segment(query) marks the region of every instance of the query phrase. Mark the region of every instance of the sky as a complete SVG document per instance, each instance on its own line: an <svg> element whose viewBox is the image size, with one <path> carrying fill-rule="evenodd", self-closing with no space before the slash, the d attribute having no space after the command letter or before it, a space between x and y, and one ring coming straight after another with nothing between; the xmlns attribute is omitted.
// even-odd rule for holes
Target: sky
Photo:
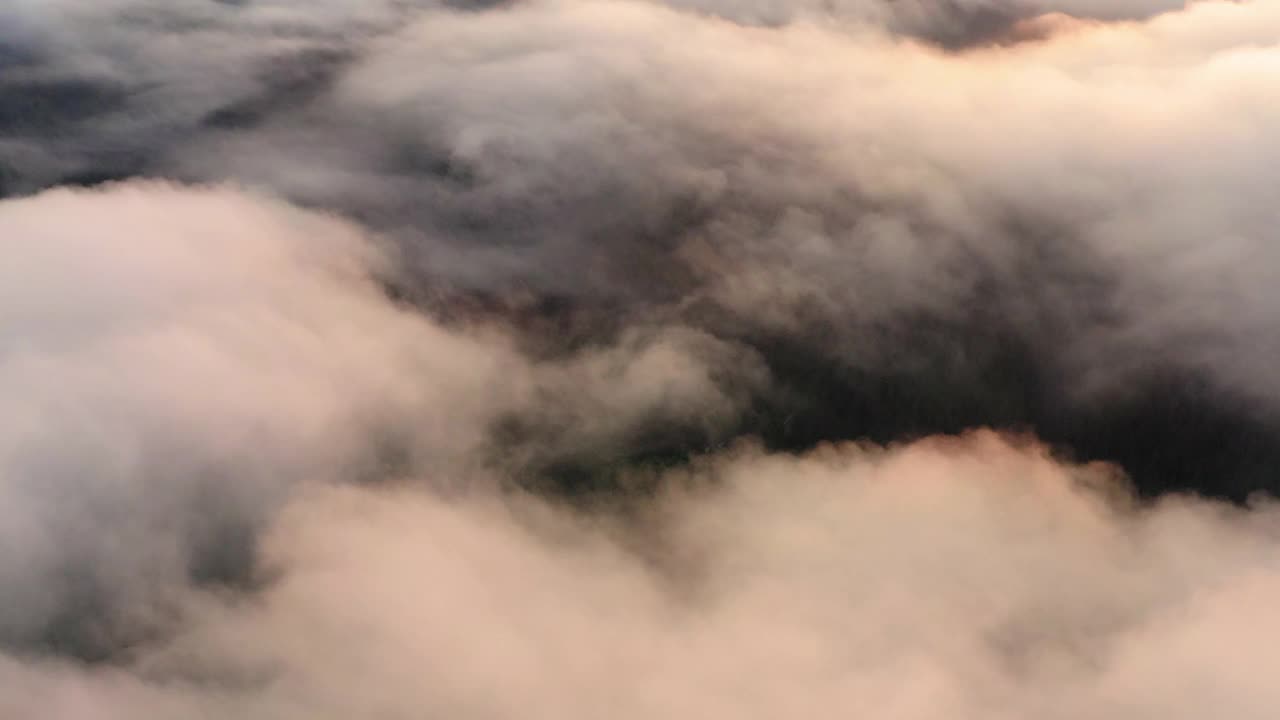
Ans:
<svg viewBox="0 0 1280 720"><path fill-rule="evenodd" d="M1280 324L1280 1L1152 0L10 0L0 17L0 720L403 718L780 718L833 712L915 718L1274 718L1280 696L1269 676L1280 589Z"/></svg>

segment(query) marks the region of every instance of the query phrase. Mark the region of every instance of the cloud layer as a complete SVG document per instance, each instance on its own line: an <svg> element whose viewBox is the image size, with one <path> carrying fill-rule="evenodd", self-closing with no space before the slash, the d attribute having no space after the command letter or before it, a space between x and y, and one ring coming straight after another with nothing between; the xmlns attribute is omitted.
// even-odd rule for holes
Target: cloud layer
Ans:
<svg viewBox="0 0 1280 720"><path fill-rule="evenodd" d="M984 0L805 2L543 0L516 3L56 0L0 8L0 629L0 719L461 717L779 717L849 711L915 718L1274 717L1268 611L1280 594L1274 492L1280 486L1279 247L1280 3Z"/></svg>
<svg viewBox="0 0 1280 720"><path fill-rule="evenodd" d="M280 577L252 602L205 600L183 634L121 666L85 670L55 662L0 665L7 692L0 709L15 717L301 718L454 716L459 717L781 717L833 711L888 712L907 718L1048 717L1270 717L1278 699L1266 669L1274 657L1269 609L1278 598L1276 511L1269 505L1248 511L1181 498L1140 509L1128 501L1111 470L1056 465L1035 445L981 434L899 448L829 447L803 458L771 457L742 448L680 473L646 515L623 526L568 516L542 506L477 499L449 501L413 490L328 490L304 494L288 508L265 542L264 564Z"/></svg>

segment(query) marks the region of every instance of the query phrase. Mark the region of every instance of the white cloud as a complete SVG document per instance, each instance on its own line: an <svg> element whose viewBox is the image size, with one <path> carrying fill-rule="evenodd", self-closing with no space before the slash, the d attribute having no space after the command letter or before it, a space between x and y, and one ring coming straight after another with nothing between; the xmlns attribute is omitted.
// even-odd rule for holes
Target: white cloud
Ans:
<svg viewBox="0 0 1280 720"><path fill-rule="evenodd" d="M1268 718L1278 699L1264 672L1273 660L1266 609L1278 599L1275 509L1239 510L1186 499L1140 508L1126 502L1112 470L1058 465L1036 446L982 434L897 448L831 447L797 459L739 449L682 474L639 524L616 527L542 507L529 499L444 501L418 491L327 490L298 497L266 542L266 562L283 575L254 601L208 606L184 634L123 668L81 671L61 666L8 667L10 707L54 718L80 718L85 707L107 708L105 717L201 717L228 713L247 718L409 717L427 713L464 717L780 717L837 712L889 712L911 718L1207 716L1226 709L1239 718ZM615 539L643 540L640 555Z"/></svg>

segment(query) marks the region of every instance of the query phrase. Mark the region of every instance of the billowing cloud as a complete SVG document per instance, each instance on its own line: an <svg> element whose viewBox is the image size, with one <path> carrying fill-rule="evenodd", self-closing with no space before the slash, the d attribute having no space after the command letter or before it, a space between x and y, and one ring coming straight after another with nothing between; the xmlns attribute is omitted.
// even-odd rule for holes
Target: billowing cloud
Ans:
<svg viewBox="0 0 1280 720"><path fill-rule="evenodd" d="M1273 717L1267 611L1277 598L1275 490L1280 486L1279 290L1280 152L1280 2L925 1L531 0L527 2L51 0L0 8L0 697L0 718L624 717L775 717L850 711L916 718Z"/></svg>
<svg viewBox="0 0 1280 720"><path fill-rule="evenodd" d="M389 270L388 257L354 225L227 189L141 184L94 192L60 190L0 205L0 230L9 260L0 271L0 392L7 398L0 428L0 575L6 598L0 617L0 642L66 645L68 650L93 655L164 622L171 591L190 583L239 584L251 579L255 538L262 523L300 486L413 476L441 489L493 485L497 469L527 472L592 451L600 455L654 421L714 433L738 403L710 373L729 359L712 339L676 329L632 335L621 345L559 362L530 363L495 332L449 330L388 299L374 275ZM506 433L495 438L490 426L532 425L538 442Z"/></svg>
<svg viewBox="0 0 1280 720"><path fill-rule="evenodd" d="M324 718L448 715L459 717L781 717L824 712L888 712L908 718L1071 717L1269 717L1279 699L1265 671L1273 657L1267 608L1279 598L1274 508L1243 510L1176 498L1151 507L1132 505L1109 469L1057 465L1036 446L980 434L899 448L829 447L802 458L772 457L741 448L679 475L646 516L623 529L518 501L445 501L414 491L329 490L302 496L284 513L265 544L265 562L280 579L253 602L207 603L184 634L122 666L87 670L56 663L0 666L9 713L59 718L169 717ZM619 535L646 543L638 550L616 540Z"/></svg>
<svg viewBox="0 0 1280 720"><path fill-rule="evenodd" d="M186 191L163 185L143 185L90 194L63 190L0 205L6 260L0 274L1 379L6 409L0 428L0 508L6 602L0 617L0 638L43 642L51 636L93 645L96 628L74 626L80 621L112 623L117 614L150 613L173 576L214 581L239 579L251 559L255 528L294 484L377 472L379 442L395 443L404 426L417 426L412 449L433 453L437 462L460 460L478 441L476 424L485 412L476 389L499 382L504 356L478 342L450 334L388 303L368 273L383 260L351 225L225 190Z"/></svg>
<svg viewBox="0 0 1280 720"><path fill-rule="evenodd" d="M425 285L500 294L525 287L561 298L583 315L674 318L762 352L781 384L763 431L781 446L805 446L815 438L894 437L982 424L1033 427L1092 456L1123 460L1147 487L1245 481L1233 488L1271 486L1278 389L1267 367L1280 342L1271 324L1276 145L1271 135L1278 109L1271 96L1278 14L1274 3L1207 3L1140 22L1069 27L1038 42L951 55L925 45L814 22L759 28L646 3L527 3L500 12L430 14L377 42L305 113L187 147L182 171L243 178L311 204L338 208L397 234ZM1164 457L1155 447L1189 447L1207 435L1229 439L1211 464ZM1116 426L1138 426L1138 449L1115 447Z"/></svg>

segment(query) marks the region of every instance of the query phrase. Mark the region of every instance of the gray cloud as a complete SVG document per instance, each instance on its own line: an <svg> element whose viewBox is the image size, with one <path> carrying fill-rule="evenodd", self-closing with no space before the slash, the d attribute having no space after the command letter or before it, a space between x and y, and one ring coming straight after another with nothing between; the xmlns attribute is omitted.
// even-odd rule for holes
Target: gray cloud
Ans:
<svg viewBox="0 0 1280 720"><path fill-rule="evenodd" d="M1024 47L949 57L927 49L812 27L749 29L643 5L551 5L526 5L499 14L434 14L373 45L307 117L187 147L183 171L240 177L317 205L342 208L371 222L411 228L404 241L438 280L492 288L523 281L554 292L629 295L681 307L709 303L750 325L837 323L838 354L856 361L872 347L866 328L909 316L964 316L988 296L1020 333L1046 326L1090 361L1111 344L1202 362L1177 348L1179 338L1219 332L1235 336L1212 346L1270 348L1266 281L1251 270L1268 267L1275 146L1267 137L1277 109L1264 97L1274 11L1269 4L1207 5L1137 26L1076 33ZM1257 374L1222 368L1229 381L1271 396ZM1119 329L1098 326L1096 315L1121 316ZM1231 328L1219 328L1222 305L1233 307ZM1108 297L1091 297L1080 285L1103 287Z"/></svg>
<svg viewBox="0 0 1280 720"><path fill-rule="evenodd" d="M431 15L375 43L306 116L189 146L183 172L236 176L395 230L428 285L501 293L523 285L592 306L689 323L761 350L776 370L803 355L796 382L819 373L852 387L856 399L831 414L870 418L815 433L834 438L873 432L886 405L924 407L922 419L883 423L882 437L990 422L1046 426L1070 417L1059 437L1092 453L1114 451L1089 435L1094 407L1160 402L1171 386L1208 384L1216 409L1182 390L1186 416L1232 415L1253 428L1238 433L1235 420L1207 430L1212 436L1274 436L1277 387L1265 367L1276 350L1271 282L1276 146L1269 136L1278 109L1268 99L1276 17L1272 3L1209 3L1135 24L1067 26L1044 41L955 55L885 37L812 23L760 29L645 4L543 4L492 13ZM1250 477L1243 486L1270 487L1266 440L1241 440L1240 467L1186 471L1193 485L1224 474ZM899 379L907 400L874 400L886 375ZM1143 483L1159 486L1152 474L1181 473L1183 463L1171 461L1143 474ZM1157 456L1146 446L1121 458L1129 463ZM1150 418L1170 409L1133 411Z"/></svg>

